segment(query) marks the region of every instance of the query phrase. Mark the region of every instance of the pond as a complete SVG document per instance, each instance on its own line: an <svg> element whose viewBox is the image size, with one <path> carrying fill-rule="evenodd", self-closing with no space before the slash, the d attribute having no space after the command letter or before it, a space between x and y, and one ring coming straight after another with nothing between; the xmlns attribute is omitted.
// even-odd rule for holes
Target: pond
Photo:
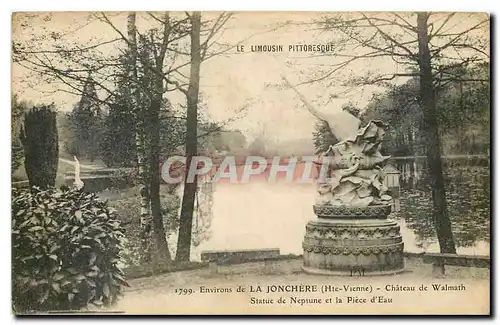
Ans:
<svg viewBox="0 0 500 325"><path fill-rule="evenodd" d="M253 181L245 184L220 183L215 185L212 200L213 216L211 221L208 239L192 249L192 260L199 260L201 251L208 250L279 248L282 254L302 254L302 242L307 221L314 218L312 207L315 197L315 184L307 184L280 182ZM445 159L444 164L448 206L457 253L471 255L490 255L490 167L488 158L471 158L469 159ZM389 217L400 224L406 252L440 252L431 216L432 203L425 163L425 159L416 158L392 161L401 172L401 192L400 211L392 213ZM175 238L170 238L169 242L175 243Z"/></svg>

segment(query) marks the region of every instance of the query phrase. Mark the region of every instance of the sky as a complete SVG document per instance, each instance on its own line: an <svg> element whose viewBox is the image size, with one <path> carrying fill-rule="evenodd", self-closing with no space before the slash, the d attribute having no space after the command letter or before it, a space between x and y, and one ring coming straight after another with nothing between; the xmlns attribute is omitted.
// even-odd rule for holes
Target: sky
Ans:
<svg viewBox="0 0 500 325"><path fill-rule="evenodd" d="M227 128L240 129L248 139L260 136L278 143L291 140L310 139L317 120L310 114L293 91L277 87L283 74L294 84L304 81L320 66L327 70L329 65L340 62L341 58L320 56L311 58L308 52L288 52L288 45L328 44L338 37L335 32L319 33L310 22L321 17L325 13L288 13L284 12L250 13L236 13L216 40L223 44L241 45L220 56L213 57L202 64L200 88L206 115L218 122L232 121ZM20 13L13 18L13 39L25 41L55 32L62 34L63 43L80 45L91 44L97 40L112 40L120 35L106 23L88 18L89 13L53 13L50 20L43 14L32 13L30 17ZM305 97L316 105L318 110L333 112L341 109L342 105L350 102L362 109L375 92L383 91L380 87L357 87L346 93L342 93L345 89L339 82L353 76L361 76L374 71L392 73L405 71L390 58L382 58L355 62L337 73L330 83L322 82L298 87ZM79 98L57 90L68 89L60 83L49 84L35 78L25 69L13 63L12 70L13 81L12 86L13 93L19 93L22 99L34 102L54 102L61 111L69 111ZM462 14L454 18L453 28L464 28L485 17ZM115 27L126 36L126 13L106 13ZM252 52L251 48L258 45L282 45L285 51L280 53ZM139 14L137 24L140 31L155 25L146 15ZM117 42L100 47L101 53L116 53L119 47ZM48 49L55 45L49 36L46 40L28 43ZM184 102L183 94L173 92L166 95L173 102ZM202 18L215 17L216 13L203 13ZM338 97L332 100L331 95L341 93ZM277 28L285 22L289 22L286 26ZM28 26L23 26L21 22L28 22ZM394 82L405 82L403 78ZM31 81L29 87L25 80Z"/></svg>

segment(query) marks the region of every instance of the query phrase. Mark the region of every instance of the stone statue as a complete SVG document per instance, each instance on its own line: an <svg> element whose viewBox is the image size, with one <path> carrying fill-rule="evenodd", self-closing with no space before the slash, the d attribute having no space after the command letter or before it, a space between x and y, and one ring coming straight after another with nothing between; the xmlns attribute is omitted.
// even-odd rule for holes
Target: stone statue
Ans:
<svg viewBox="0 0 500 325"><path fill-rule="evenodd" d="M391 212L390 197L387 193L382 166L390 157L381 155L380 149L383 137L388 125L381 121L371 121L364 127L360 128L361 122L357 117L345 111L332 114L321 114L283 77L286 83L295 90L310 112L328 126L339 142L320 155L316 163L321 167L317 185L318 196L313 209L317 218L306 223L304 239L302 245L304 252L303 256L304 264L302 268L306 273L329 275L351 275L356 274L385 275L398 273L404 271L404 245L399 226L396 222L387 218Z"/></svg>
<svg viewBox="0 0 500 325"><path fill-rule="evenodd" d="M370 121L367 126L360 128L361 121L353 115L344 111L331 114L320 113L295 87L293 87L283 75L285 81L298 95L310 112L317 118L327 124L331 131L340 142L329 147L327 151L320 156L316 163L321 166L317 187L318 195L316 204L321 205L364 207L371 205L388 204L392 198L386 194L387 189L383 183L384 175L382 168L384 164L391 156L383 156L380 152L381 142L388 125L381 121Z"/></svg>
<svg viewBox="0 0 500 325"><path fill-rule="evenodd" d="M74 186L78 189L82 189L84 186L84 182L81 180L80 175L80 165L78 160L76 156L74 156L75 164L75 177Z"/></svg>
<svg viewBox="0 0 500 325"><path fill-rule="evenodd" d="M387 125L380 121L370 121L366 127L362 128L351 138L330 146L328 151L322 155L317 163L321 164L321 170L318 182L318 195L316 204L340 206L365 207L371 205L389 204L392 198L386 194L388 190L384 184L383 165L391 156L383 156L380 152L381 142Z"/></svg>

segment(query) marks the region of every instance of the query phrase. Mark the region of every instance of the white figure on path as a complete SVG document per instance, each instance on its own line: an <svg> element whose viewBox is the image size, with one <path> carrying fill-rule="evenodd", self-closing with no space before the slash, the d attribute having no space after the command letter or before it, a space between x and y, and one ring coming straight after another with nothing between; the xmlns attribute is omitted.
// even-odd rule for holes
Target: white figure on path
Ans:
<svg viewBox="0 0 500 325"><path fill-rule="evenodd" d="M75 177L74 186L78 189L82 189L84 185L84 182L81 180L80 175L80 165L78 160L76 156L74 156L75 164Z"/></svg>

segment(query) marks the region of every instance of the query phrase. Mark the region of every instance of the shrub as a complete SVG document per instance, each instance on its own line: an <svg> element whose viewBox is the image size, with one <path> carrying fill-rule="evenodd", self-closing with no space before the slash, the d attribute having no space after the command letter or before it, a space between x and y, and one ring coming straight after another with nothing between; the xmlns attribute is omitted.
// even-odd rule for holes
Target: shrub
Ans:
<svg viewBox="0 0 500 325"><path fill-rule="evenodd" d="M14 174L19 168L23 163L24 157L24 152L22 146L20 146L13 142L11 148L11 174Z"/></svg>
<svg viewBox="0 0 500 325"><path fill-rule="evenodd" d="M11 102L11 166L11 171L13 175L22 164L23 164L24 156L23 148L20 141L19 134L19 130L21 126L24 113L28 110L28 103L24 101L20 101L17 95L13 95Z"/></svg>
<svg viewBox="0 0 500 325"><path fill-rule="evenodd" d="M35 107L25 114L24 119L24 126L21 131L20 138L23 145L25 158L24 161L26 172L29 180L30 186L36 186L41 188L54 187L57 174L59 150L56 116L53 105L45 106Z"/></svg>
<svg viewBox="0 0 500 325"><path fill-rule="evenodd" d="M138 169L134 168L119 168L115 169L111 175L111 187L116 189L128 188L137 185L138 173Z"/></svg>
<svg viewBox="0 0 500 325"><path fill-rule="evenodd" d="M12 239L13 255L12 268L13 288L13 307L15 312L79 309L92 303L98 306L108 306L114 303L121 294L122 287L128 285L119 266L121 256L123 231L119 218L114 209L108 207L107 202L99 201L95 194L91 194L75 189L58 190L53 188L42 190L33 187L32 189L13 189L12 202Z"/></svg>
<svg viewBox="0 0 500 325"><path fill-rule="evenodd" d="M126 242L124 244L124 250L122 254L126 266L140 266L143 255L141 248L140 207L139 187L135 187L122 190L110 190L104 191L100 194L107 198L110 206L116 208L123 224L125 229ZM179 222L180 197L175 192L175 188L170 188L166 186L160 186L160 192L164 227L170 250L175 252L175 247L176 241L169 238L177 233Z"/></svg>

